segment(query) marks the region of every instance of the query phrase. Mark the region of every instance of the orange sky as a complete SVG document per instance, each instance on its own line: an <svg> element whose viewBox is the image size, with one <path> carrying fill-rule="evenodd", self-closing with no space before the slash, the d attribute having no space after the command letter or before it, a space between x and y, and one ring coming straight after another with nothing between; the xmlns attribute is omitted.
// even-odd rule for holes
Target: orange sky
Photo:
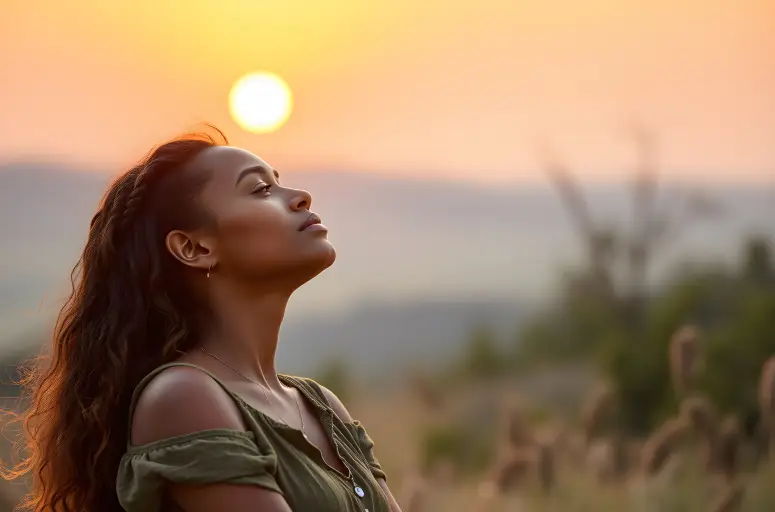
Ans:
<svg viewBox="0 0 775 512"><path fill-rule="evenodd" d="M589 180L617 179L633 157L620 128L629 115L641 116L661 133L665 174L674 180L775 181L775 0L218 0L135 0L128 2L73 0L4 0L0 31L0 161L27 155L42 155L115 172L144 153L150 145L206 119L220 125L236 144L252 149L281 169L337 169L399 172L418 176L483 181L543 179L536 166L538 140L552 140ZM241 74L257 69L271 70L286 78L294 91L296 109L288 124L274 135L244 134L228 116L227 90Z"/></svg>

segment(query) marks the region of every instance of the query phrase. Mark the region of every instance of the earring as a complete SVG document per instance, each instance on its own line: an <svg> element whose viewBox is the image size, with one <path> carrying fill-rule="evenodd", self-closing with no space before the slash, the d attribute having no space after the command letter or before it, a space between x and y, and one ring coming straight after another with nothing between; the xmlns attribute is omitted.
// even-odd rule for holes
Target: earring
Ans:
<svg viewBox="0 0 775 512"><path fill-rule="evenodd" d="M212 267L213 265L211 264L207 271L206 277L209 279L211 274Z"/></svg>

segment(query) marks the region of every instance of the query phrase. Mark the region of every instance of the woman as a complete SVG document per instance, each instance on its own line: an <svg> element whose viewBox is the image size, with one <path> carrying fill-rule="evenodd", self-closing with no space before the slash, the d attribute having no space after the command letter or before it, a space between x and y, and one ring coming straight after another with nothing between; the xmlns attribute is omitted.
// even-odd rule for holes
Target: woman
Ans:
<svg viewBox="0 0 775 512"><path fill-rule="evenodd" d="M30 457L20 469L33 471L34 487L26 506L34 510L109 512L204 511L260 512L400 512L372 450L373 442L333 393L309 379L278 375L274 361L280 327L291 293L334 263L335 251L318 216L311 211L311 194L282 185L277 172L255 155L207 135L195 134L163 144L112 184L92 222L83 254L74 274L74 290L56 325L51 365L40 366L32 380L34 401L26 419Z"/></svg>

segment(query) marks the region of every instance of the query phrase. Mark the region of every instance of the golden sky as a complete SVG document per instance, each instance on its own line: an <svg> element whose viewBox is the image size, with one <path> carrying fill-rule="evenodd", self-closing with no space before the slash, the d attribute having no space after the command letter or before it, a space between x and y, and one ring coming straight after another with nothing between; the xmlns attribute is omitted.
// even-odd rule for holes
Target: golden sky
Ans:
<svg viewBox="0 0 775 512"><path fill-rule="evenodd" d="M621 128L630 116L637 116L659 132L664 173L673 180L775 181L775 0L132 0L4 0L0 29L0 161L31 155L116 172L143 154L150 145L205 120L223 127L234 143L257 152L279 168L394 172L421 177L482 181L543 179L536 167L539 141L552 141L589 181L619 179L634 155ZM270 70L284 77L295 93L295 110L287 126L272 135L242 133L228 115L227 94L233 81L252 70Z"/></svg>

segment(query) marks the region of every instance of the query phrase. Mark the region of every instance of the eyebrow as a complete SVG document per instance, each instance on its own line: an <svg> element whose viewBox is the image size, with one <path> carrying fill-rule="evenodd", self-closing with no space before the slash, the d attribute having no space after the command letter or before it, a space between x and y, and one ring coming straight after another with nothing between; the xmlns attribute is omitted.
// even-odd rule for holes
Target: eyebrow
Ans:
<svg viewBox="0 0 775 512"><path fill-rule="evenodd" d="M280 176L277 170L271 170L266 167L262 165L256 165L243 169L238 176L235 185L236 186L240 183L242 179L251 174L258 174L264 178L267 174L274 174L275 179L279 179Z"/></svg>

